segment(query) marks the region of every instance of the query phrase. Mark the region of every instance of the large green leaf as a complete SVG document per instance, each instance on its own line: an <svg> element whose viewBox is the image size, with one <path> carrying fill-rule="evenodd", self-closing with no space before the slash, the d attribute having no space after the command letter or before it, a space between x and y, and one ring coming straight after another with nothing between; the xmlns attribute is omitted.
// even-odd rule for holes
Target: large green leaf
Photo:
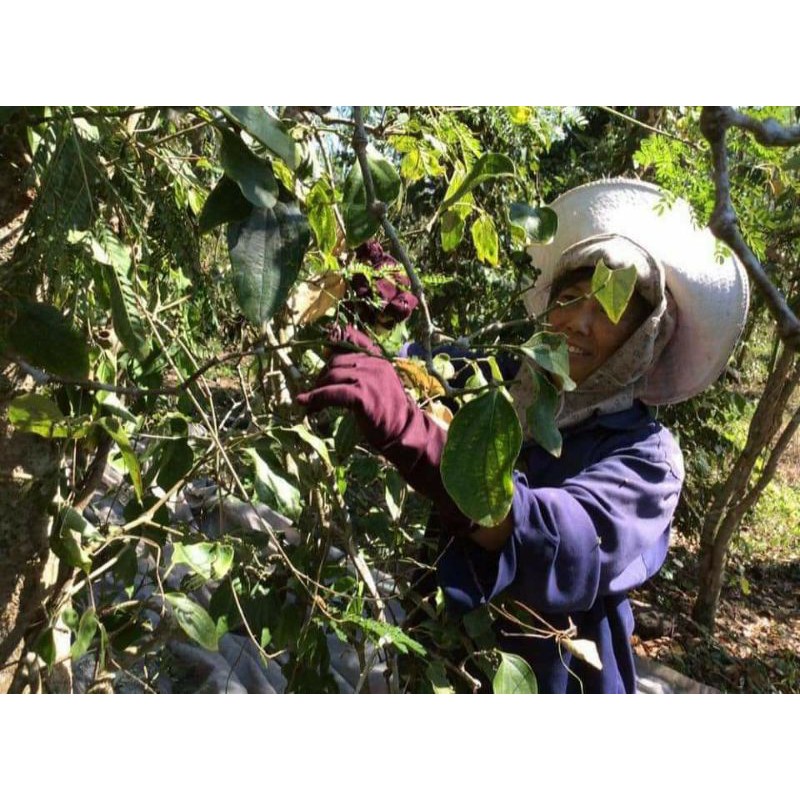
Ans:
<svg viewBox="0 0 800 800"><path fill-rule="evenodd" d="M509 512L513 495L512 471L522 443L522 433L519 421L510 402L499 389L490 389L458 410L450 426L441 464L441 473L445 488L463 513L481 525L490 526L499 524Z"/></svg>
<svg viewBox="0 0 800 800"><path fill-rule="evenodd" d="M479 158L455 191L444 200L440 208L442 212L457 202L466 194L472 191L476 185L487 180L505 176L513 176L515 172L513 161L505 155L498 153L486 153Z"/></svg>
<svg viewBox="0 0 800 800"><path fill-rule="evenodd" d="M562 446L562 436L555 419L559 409L559 395L557 390L547 379L543 374L527 365L524 366L531 371L535 392L533 401L526 411L527 424L532 436L538 444L555 457L560 457Z"/></svg>
<svg viewBox="0 0 800 800"><path fill-rule="evenodd" d="M103 230L96 237L90 233L78 231L71 231L68 237L71 242L81 242L89 245L94 258L103 268L103 276L110 300L113 324L118 337L127 350L142 362L149 355L150 347L147 341L146 326L137 304L135 290L129 276L131 261L130 249L108 230Z"/></svg>
<svg viewBox="0 0 800 800"><path fill-rule="evenodd" d="M346 177L343 192L343 213L346 230L346 241L348 246L353 248L367 240L379 229L380 222L366 206L366 191L360 165L357 160ZM376 199L387 204L393 203L399 195L401 187L401 180L393 166L370 147L367 152L367 159L375 193Z"/></svg>
<svg viewBox="0 0 800 800"><path fill-rule="evenodd" d="M471 227L471 234L479 260L497 267L499 261L499 241L497 231L491 218L487 215L481 214Z"/></svg>
<svg viewBox="0 0 800 800"><path fill-rule="evenodd" d="M541 244L547 244L553 241L558 228L558 218L556 213L548 207L532 207L522 203L512 203L509 212L509 219L513 227L518 228L524 238L524 244L536 243Z"/></svg>
<svg viewBox="0 0 800 800"><path fill-rule="evenodd" d="M592 278L591 288L594 295L605 311L611 321L616 325L623 316L634 290L637 276L635 267L633 266L610 270L601 258L597 263Z"/></svg>
<svg viewBox="0 0 800 800"><path fill-rule="evenodd" d="M7 340L13 351L34 366L63 377L77 379L86 379L89 371L89 353L85 337L73 327L57 308L47 304L23 301L18 304L16 319L7 334Z"/></svg>
<svg viewBox="0 0 800 800"><path fill-rule="evenodd" d="M213 651L218 651L218 635L215 623L205 609L180 592L165 593L165 598L172 610L179 625L190 638L206 649Z"/></svg>
<svg viewBox="0 0 800 800"><path fill-rule="evenodd" d="M237 183L246 199L256 207L272 208L278 200L278 186L269 163L255 155L239 137L229 131L222 131L223 138L220 156L222 166L228 176Z"/></svg>
<svg viewBox="0 0 800 800"><path fill-rule="evenodd" d="M310 233L306 219L295 206L278 202L273 209L255 208L244 222L230 225L228 231L228 244L233 272L234 291L244 314L254 324L260 326L268 322L285 301L297 277L310 240Z"/></svg>
<svg viewBox="0 0 800 800"><path fill-rule="evenodd" d="M263 502L293 520L298 518L302 510L302 499L299 490L274 470L270 466L253 448L247 448L244 452L248 454L254 463L255 471L255 488L257 497Z"/></svg>
<svg viewBox="0 0 800 800"><path fill-rule="evenodd" d="M209 195L203 207L198 223L200 232L205 233L222 224L244 221L250 214L254 206L246 199L237 183L226 175L223 175Z"/></svg>
<svg viewBox="0 0 800 800"><path fill-rule="evenodd" d="M259 106L237 107L231 107L219 106L225 115L240 126L249 134L286 163L288 167L294 170L299 166L301 159L301 152L299 147L285 131L279 120L268 113L264 108Z"/></svg>
<svg viewBox="0 0 800 800"><path fill-rule="evenodd" d="M89 432L91 425L88 417L71 418L65 417L56 405L49 399L39 395L29 394L16 397L9 405L7 411L8 419L14 427L21 431L33 433L46 438L81 438Z"/></svg>
<svg viewBox="0 0 800 800"><path fill-rule="evenodd" d="M539 692L536 678L529 664L518 655L500 652L501 661L493 680L493 690L495 694L535 694Z"/></svg>
<svg viewBox="0 0 800 800"><path fill-rule="evenodd" d="M570 376L569 369L569 355L566 337L562 334L547 332L538 332L520 347L524 354L533 360L546 371L557 377L565 391L572 391L576 385Z"/></svg>

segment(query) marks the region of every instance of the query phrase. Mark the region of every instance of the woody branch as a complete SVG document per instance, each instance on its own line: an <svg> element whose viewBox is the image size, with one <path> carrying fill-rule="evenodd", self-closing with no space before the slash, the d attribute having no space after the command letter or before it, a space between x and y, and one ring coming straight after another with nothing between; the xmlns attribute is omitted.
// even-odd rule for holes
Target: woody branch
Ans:
<svg viewBox="0 0 800 800"><path fill-rule="evenodd" d="M729 128L738 127L751 133L763 145L784 147L800 143L800 126L783 126L774 119L756 120L730 107L704 107L700 117L701 131L711 146L714 170L716 201L710 224L711 231L732 250L742 263L754 284L763 297L770 313L777 323L779 336L788 348L800 353L800 320L791 310L784 296L769 278L759 260L744 240L739 227L738 218L731 199L726 136Z"/></svg>

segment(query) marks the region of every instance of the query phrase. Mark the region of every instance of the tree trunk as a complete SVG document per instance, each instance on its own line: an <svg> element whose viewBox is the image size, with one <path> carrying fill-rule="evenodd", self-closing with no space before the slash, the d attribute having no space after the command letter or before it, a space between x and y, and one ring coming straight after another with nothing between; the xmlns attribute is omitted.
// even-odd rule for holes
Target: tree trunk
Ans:
<svg viewBox="0 0 800 800"><path fill-rule="evenodd" d="M48 560L50 530L52 521L50 507L57 491L59 458L58 450L52 441L35 435L11 431L5 420L5 403L0 401L0 693L8 690L21 654L24 635L30 625L44 619L41 603L44 590L43 574Z"/></svg>
<svg viewBox="0 0 800 800"><path fill-rule="evenodd" d="M44 572L48 562L51 519L50 507L58 487L59 452L52 441L34 435L13 431L7 423L6 412L7 404L22 388L11 367L0 362L0 692L8 691L22 655L25 635L31 625L44 619L42 601L45 591ZM9 277L14 253L34 193L25 184L25 172L30 161L25 144L25 127L14 112L0 126L0 266ZM3 289L7 293L11 287L4 284Z"/></svg>
<svg viewBox="0 0 800 800"><path fill-rule="evenodd" d="M800 409L784 428L770 452L760 476L754 485L750 486L753 473L760 457L765 456L782 423L784 412L795 388L800 382L800 362L791 350L783 349L778 356L750 424L747 441L725 482L717 493L706 515L701 533L698 592L692 613L694 619L710 631L714 628L717 608L723 584L725 564L730 543L746 513L754 507L766 487L774 476L781 458L800 424Z"/></svg>

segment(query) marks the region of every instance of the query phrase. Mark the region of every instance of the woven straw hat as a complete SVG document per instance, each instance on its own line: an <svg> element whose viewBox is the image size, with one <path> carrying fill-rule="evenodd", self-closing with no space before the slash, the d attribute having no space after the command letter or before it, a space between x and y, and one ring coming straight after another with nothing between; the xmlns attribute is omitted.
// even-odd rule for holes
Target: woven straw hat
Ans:
<svg viewBox="0 0 800 800"><path fill-rule="evenodd" d="M722 260L714 237L709 230L697 228L689 205L683 200L669 201L657 186L637 180L613 179L586 184L562 194L549 206L558 214L558 229L553 241L546 245L533 245L528 248L534 266L542 272L535 284L525 295L525 304L529 313L540 315L546 308L556 265L565 249L589 237L607 234L617 234L627 237L649 252L664 268L666 285L677 306L677 326L672 337L647 377L645 387L638 395L646 404L657 405L678 402L698 394L712 384L722 373L744 325L749 301L749 284L743 267L733 255Z"/></svg>

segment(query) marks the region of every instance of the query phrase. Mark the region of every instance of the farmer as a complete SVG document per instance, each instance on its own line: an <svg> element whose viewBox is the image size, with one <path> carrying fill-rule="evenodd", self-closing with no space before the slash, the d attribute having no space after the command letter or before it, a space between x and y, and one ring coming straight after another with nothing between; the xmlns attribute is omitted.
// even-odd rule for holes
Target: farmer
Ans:
<svg viewBox="0 0 800 800"><path fill-rule="evenodd" d="M532 441L525 412L532 400L530 369L523 364L511 393L526 436L515 474L512 507L504 522L492 528L478 526L462 515L443 487L439 467L447 433L408 397L390 363L369 353L340 352L334 355L313 389L297 398L313 412L333 405L353 409L371 445L397 467L410 485L433 501L444 532L436 576L452 612L465 613L491 601L534 627L577 628L577 638L595 642L602 668L571 657L554 639L530 636L530 628L502 622L497 626L501 649L521 655L531 664L542 692L635 692L635 673L630 639L634 625L627 594L657 572L664 560L684 474L681 453L673 436L656 420L648 407L684 400L704 390L721 374L742 328L748 304L748 285L742 268L732 257L720 259L711 233L695 228L689 207L682 201L669 202L657 187L633 180L607 180L581 186L562 195L551 206L558 216L558 232L551 244L531 246L529 254L540 275L525 299L529 313L539 316L552 305L547 320L552 330L566 335L574 391L562 393L557 422L564 441L558 459ZM635 292L618 324L614 325L591 293L591 276L599 259L610 269L636 267ZM348 328L342 336L376 354L377 350L365 335Z"/></svg>

